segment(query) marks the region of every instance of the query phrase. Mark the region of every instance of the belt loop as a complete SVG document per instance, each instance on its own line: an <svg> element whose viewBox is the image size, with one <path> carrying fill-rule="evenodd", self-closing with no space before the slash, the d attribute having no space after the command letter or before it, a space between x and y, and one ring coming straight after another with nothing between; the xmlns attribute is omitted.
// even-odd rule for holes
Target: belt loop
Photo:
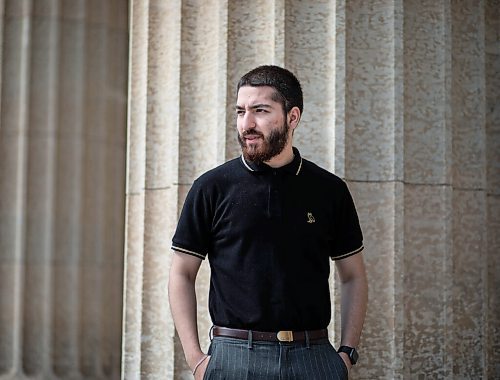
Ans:
<svg viewBox="0 0 500 380"><path fill-rule="evenodd" d="M252 349L253 347L253 335L252 330L248 330L248 338L247 347L248 349Z"/></svg>
<svg viewBox="0 0 500 380"><path fill-rule="evenodd" d="M305 336L306 348L309 349L310 347L310 343L309 334L307 330L305 332Z"/></svg>

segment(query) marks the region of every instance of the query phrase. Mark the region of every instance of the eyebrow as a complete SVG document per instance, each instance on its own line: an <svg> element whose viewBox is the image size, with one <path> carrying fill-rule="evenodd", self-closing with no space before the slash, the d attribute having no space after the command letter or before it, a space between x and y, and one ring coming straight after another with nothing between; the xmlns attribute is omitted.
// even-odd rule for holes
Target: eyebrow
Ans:
<svg viewBox="0 0 500 380"><path fill-rule="evenodd" d="M265 108L272 108L272 106L268 104L260 103L261 104L256 104L249 107L250 109ZM237 105L235 107L236 110L243 110L246 108L238 105Z"/></svg>

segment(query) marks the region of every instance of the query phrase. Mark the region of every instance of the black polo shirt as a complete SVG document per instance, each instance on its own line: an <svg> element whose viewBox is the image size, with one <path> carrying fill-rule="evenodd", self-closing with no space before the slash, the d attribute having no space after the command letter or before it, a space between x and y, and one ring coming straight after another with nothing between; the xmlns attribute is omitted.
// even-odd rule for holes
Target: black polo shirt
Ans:
<svg viewBox="0 0 500 380"><path fill-rule="evenodd" d="M264 164L258 165L245 161L242 157L232 160L204 174L195 181L187 196L173 240L172 249L201 258L208 257L211 269L209 309L213 323L219 326L267 331L320 329L328 326L331 316L331 308L328 279L330 272L329 258L341 259L357 253L363 249L362 236L353 200L344 181L300 156L298 150L294 148L295 159L286 166L275 169Z"/></svg>

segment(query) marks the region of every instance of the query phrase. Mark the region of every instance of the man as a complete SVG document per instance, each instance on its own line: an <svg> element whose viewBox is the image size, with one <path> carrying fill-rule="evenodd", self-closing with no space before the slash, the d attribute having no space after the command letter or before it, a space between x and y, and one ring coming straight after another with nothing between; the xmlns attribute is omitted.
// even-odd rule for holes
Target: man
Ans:
<svg viewBox="0 0 500 380"><path fill-rule="evenodd" d="M301 157L299 151L293 147L293 132L298 125L303 111L302 89L299 82L290 71L276 66L260 66L244 75L238 84L236 110L238 137L243 155L208 172L195 181L186 199L172 245L174 252L169 282L169 299L174 320L187 362L196 379L346 379L350 368L358 360L356 351L365 317L367 299L367 284L362 254L362 235L354 205L346 185L341 179ZM201 263L206 256L209 260L211 270L209 309L214 326L212 330L213 338L208 355L201 351L197 330L195 280ZM331 308L329 289L330 258L335 261L341 284L341 339L339 353L330 345L326 328L330 322Z"/></svg>

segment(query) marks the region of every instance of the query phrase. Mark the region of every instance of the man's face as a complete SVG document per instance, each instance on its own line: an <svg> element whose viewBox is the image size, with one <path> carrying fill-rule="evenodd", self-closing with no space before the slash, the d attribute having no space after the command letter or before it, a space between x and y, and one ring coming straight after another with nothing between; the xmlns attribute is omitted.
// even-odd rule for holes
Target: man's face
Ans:
<svg viewBox="0 0 500 380"><path fill-rule="evenodd" d="M238 94L236 108L237 118L238 140L241 146L245 159L258 163L268 161L282 152L290 139L290 129L285 116L282 104L272 99L275 90L272 87L264 86L253 87L249 86L244 86L239 89Z"/></svg>

